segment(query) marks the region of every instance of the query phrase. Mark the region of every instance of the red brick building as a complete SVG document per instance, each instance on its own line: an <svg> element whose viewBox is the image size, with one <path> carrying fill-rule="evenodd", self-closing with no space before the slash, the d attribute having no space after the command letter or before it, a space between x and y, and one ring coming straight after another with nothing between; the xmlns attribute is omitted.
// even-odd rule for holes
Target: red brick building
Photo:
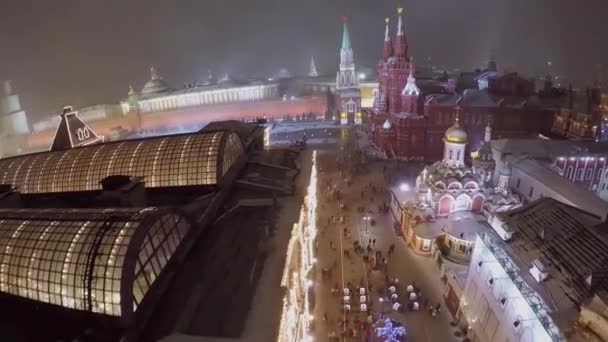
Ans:
<svg viewBox="0 0 608 342"><path fill-rule="evenodd" d="M436 85L449 83L435 82L433 87L425 87L430 82L418 82L415 77L415 66L408 54L408 43L401 24L401 15L399 15L396 38L393 43L389 31L389 25L387 20L382 56L377 65L379 89L373 108L368 114L371 141L388 156L406 160L436 160L441 158L443 149L443 134L454 122L455 112L454 108L459 105L462 109L461 123L469 134L469 152L477 150L483 141L485 126L491 119L496 138L528 136L550 130L553 120L553 111L544 108L536 96L533 81L523 78L516 73L502 74L493 71L476 73L474 79L479 85L474 84L463 90L458 90L445 85L439 94Z"/></svg>

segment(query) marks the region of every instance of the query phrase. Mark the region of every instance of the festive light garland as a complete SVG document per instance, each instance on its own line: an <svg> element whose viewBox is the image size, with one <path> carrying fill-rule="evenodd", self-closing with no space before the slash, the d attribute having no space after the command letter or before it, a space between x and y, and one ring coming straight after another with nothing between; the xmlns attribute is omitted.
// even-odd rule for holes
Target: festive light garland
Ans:
<svg viewBox="0 0 608 342"><path fill-rule="evenodd" d="M382 324L382 326L375 327L375 331L377 336L383 339L384 342L398 342L402 341L402 337L406 336L406 331L405 327L393 324L393 321L389 318L387 318L382 321L379 321L375 324Z"/></svg>
<svg viewBox="0 0 608 342"><path fill-rule="evenodd" d="M287 250L285 266L281 281L281 286L287 289L283 301L283 307L277 340L279 342L305 342L312 341L309 331L310 323L313 318L310 314L309 288L314 283L307 277L315 264L314 249L314 242L317 232L316 226L317 190L317 179L316 150L312 153L312 166L310 179L305 200L302 206L298 222L294 225Z"/></svg>

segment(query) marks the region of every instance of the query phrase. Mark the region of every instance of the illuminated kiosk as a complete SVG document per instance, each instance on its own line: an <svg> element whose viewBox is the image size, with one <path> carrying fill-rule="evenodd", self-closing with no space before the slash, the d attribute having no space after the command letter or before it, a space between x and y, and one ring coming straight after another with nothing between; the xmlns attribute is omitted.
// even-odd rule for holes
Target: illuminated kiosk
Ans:
<svg viewBox="0 0 608 342"><path fill-rule="evenodd" d="M126 324L131 320L138 307L145 305L148 292L155 288L157 280L163 279L163 269L168 265L181 242L191 229L191 225L183 214L176 210L152 208L122 208L114 209L0 209L0 255L2 259L0 266L0 292L67 308L117 317Z"/></svg>

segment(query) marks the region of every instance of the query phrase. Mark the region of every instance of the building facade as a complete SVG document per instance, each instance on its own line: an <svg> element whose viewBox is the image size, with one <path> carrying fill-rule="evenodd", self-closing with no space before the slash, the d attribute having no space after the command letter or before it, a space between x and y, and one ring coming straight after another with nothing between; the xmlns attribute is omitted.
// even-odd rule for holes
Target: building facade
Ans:
<svg viewBox="0 0 608 342"><path fill-rule="evenodd" d="M485 125L491 117L495 134L500 137L509 136L524 136L550 129L553 112L544 108L541 102L534 97L534 83L514 73L502 74L490 72L484 82L461 86L454 79L447 79L441 82L421 82L416 79L416 69L408 53L408 43L403 29L401 15L399 12L396 39L392 42L387 21L382 56L377 65L377 71L379 86L373 109L368 112L370 116L369 134L372 142L389 157L407 160L436 160L441 158L443 149L443 134L450 126L454 120L454 107L459 106L463 109L459 124L465 127L469 135L468 152L477 150L483 141ZM475 77L482 77L482 73L477 73Z"/></svg>

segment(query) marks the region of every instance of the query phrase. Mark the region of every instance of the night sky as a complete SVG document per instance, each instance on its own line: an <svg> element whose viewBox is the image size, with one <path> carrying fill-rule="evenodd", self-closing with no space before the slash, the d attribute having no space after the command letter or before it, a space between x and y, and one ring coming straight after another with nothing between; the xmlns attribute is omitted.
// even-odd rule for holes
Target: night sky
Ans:
<svg viewBox="0 0 608 342"><path fill-rule="evenodd" d="M314 55L320 72L334 74L337 68L341 26L340 13L348 13L356 64L374 65L381 51L385 15L395 18L395 9L400 2L392 0L75 0L1 0L0 5L0 79L12 79L32 122L67 104L82 106L114 102L125 96L131 83L139 90L149 77L148 67L153 64L171 85L178 87L189 81L205 79L208 68L219 73L245 74L267 76L286 66L293 74L306 73L310 56ZM608 64L608 26L603 22L608 11L607 0L411 0L405 2L405 26L411 53L420 63L431 56L433 63L441 66L473 68L485 64L490 54L495 54L499 66L528 73L542 71L545 61L551 60L556 70L578 81L591 81L597 76L597 63ZM393 19L393 34L396 23Z"/></svg>

